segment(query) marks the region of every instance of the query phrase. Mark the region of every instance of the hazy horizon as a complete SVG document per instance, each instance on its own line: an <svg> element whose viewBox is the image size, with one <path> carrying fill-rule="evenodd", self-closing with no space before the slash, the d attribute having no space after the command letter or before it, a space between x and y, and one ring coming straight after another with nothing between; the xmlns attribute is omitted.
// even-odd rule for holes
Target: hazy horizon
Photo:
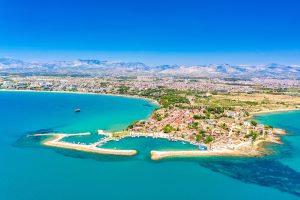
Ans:
<svg viewBox="0 0 300 200"><path fill-rule="evenodd" d="M60 54L52 53L52 56L46 56L42 54L41 55L34 53L34 55L5 54L0 52L0 58L6 58L17 59L22 60L28 62L43 62L66 61L72 61L80 59L86 60L91 59L99 60L103 61L126 62L140 62L145 64L149 66L168 65L186 65L190 66L195 65L223 64L236 65L266 65L274 63L278 64L287 65L300 65L300 62L287 62L281 59L261 59L260 63L259 61L254 62L253 59L257 57L255 54L250 55L239 61L226 58L226 56L216 56L215 55L216 59L209 59L204 56L198 57L198 59L194 59L191 55L181 55L179 59L177 55L172 54L163 55L151 54L145 55L137 53L131 54L124 54L94 53L75 53L77 54L70 53ZM295 56L296 59L299 56Z"/></svg>

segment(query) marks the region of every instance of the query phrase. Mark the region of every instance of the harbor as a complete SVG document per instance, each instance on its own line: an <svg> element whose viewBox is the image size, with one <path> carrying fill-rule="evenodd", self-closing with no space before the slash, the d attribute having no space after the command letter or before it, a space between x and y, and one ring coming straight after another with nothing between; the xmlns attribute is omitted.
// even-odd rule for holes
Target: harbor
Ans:
<svg viewBox="0 0 300 200"><path fill-rule="evenodd" d="M33 137L46 136L54 136L54 138L53 139L49 139L43 142L42 144L46 146L73 150L100 154L114 155L125 156L132 156L136 154L138 152L135 150L123 150L105 149L97 147L96 147L98 143L89 145L83 144L78 144L66 142L62 142L61 140L66 137L77 136L85 136L91 134L89 133L67 134L59 134L56 133L52 134L38 134L32 135Z"/></svg>

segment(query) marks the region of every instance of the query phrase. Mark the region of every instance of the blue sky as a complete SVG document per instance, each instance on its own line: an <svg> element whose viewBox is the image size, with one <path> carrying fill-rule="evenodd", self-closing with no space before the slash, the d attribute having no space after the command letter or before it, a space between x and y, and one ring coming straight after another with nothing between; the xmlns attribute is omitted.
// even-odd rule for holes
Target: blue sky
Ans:
<svg viewBox="0 0 300 200"><path fill-rule="evenodd" d="M249 64L277 62L287 64L300 64L300 0L294 0L180 0L87 0L53 0L49 1L43 0L0 0L0 56L9 56L32 60L72 59L79 58L95 58L107 60L121 60L140 61L150 64L197 64L218 63Z"/></svg>

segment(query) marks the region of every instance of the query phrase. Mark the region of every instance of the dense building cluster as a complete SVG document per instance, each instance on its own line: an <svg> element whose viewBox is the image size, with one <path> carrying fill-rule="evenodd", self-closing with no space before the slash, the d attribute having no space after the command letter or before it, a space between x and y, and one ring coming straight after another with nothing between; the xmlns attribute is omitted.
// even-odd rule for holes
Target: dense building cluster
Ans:
<svg viewBox="0 0 300 200"><path fill-rule="evenodd" d="M63 91L91 92L98 93L135 93L139 91L144 91L150 89L165 88L183 91L192 90L190 91L209 92L244 92L249 93L257 91L260 88L286 89L293 88L300 88L300 80L290 80L264 79L239 80L211 79L200 79L178 78L166 77L162 78L154 77L107 77L67 77L45 76L2 76L0 79L0 89L13 89L36 90Z"/></svg>
<svg viewBox="0 0 300 200"><path fill-rule="evenodd" d="M222 148L229 148L233 149L238 147L242 148L241 144L245 144L247 148L255 139L259 138L263 139L267 135L272 134L272 128L259 124L254 121L248 122L247 119L248 115L247 111L241 110L225 110L221 108L212 108L203 106L202 109L191 109L165 108L159 109L153 113L151 118L148 120L139 121L135 122L129 126L129 130L136 132L156 133L159 132L169 133L171 140L181 140L190 141L190 143L207 145L213 143L214 145L209 148L216 148L222 146Z"/></svg>

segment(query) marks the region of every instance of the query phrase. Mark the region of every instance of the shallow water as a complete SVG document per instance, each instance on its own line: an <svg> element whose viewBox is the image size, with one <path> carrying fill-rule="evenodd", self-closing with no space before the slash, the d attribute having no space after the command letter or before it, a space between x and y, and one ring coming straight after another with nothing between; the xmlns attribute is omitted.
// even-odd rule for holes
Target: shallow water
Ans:
<svg viewBox="0 0 300 200"><path fill-rule="evenodd" d="M262 115L256 116L256 119L262 123L268 124L274 127L278 127L288 131L288 135L281 138L285 145L274 145L275 149L278 154L276 159L282 163L287 165L296 170L300 172L300 111L293 111L291 112L280 113L276 113L269 115Z"/></svg>
<svg viewBox="0 0 300 200"><path fill-rule="evenodd" d="M188 144L146 138L129 138L123 141L107 143L107 147L124 148L134 147L142 153L134 157L105 156L37 146L32 144L39 143L39 138L34 142L25 138L27 133L66 132L85 132L89 131L96 133L96 129L119 130L124 128L132 121L147 118L155 107L145 106L146 101L126 98L91 95L35 93L13 92L0 92L0 199L7 200L73 199L203 199L286 199L299 199L299 170L299 123L300 112L292 113L265 116L258 117L259 120L275 126L279 119L280 123L278 126L288 129L292 135L284 137L285 145L272 145L278 154L264 158L221 158L217 157L174 159L168 159L160 161L150 161L148 156L147 151L153 148L160 149L193 147ZM68 138L86 142L93 142L86 138ZM79 106L83 112L77 114L72 111Z"/></svg>

